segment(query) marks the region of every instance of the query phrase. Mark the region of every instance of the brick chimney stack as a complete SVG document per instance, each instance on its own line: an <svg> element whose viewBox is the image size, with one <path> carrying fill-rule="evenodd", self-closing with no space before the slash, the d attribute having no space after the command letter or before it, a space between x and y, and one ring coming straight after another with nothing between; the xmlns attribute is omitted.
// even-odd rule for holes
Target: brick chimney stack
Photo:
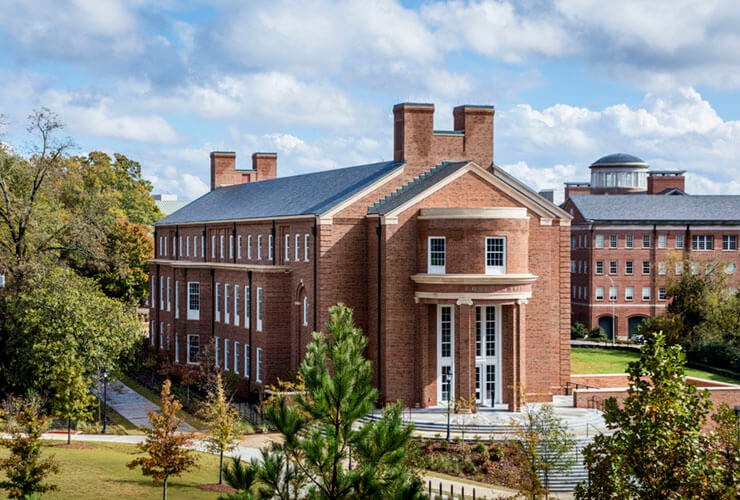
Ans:
<svg viewBox="0 0 740 500"><path fill-rule="evenodd" d="M464 132L463 152L466 158L474 161L480 166L487 169L493 162L494 107L489 106L463 105L455 107L453 111L454 123L454 132Z"/></svg>
<svg viewBox="0 0 740 500"><path fill-rule="evenodd" d="M211 191L220 186L236 184L241 182L241 176L236 173L236 152L215 151L210 153L210 177L211 183L210 187Z"/></svg>
<svg viewBox="0 0 740 500"><path fill-rule="evenodd" d="M271 152L257 152L252 154L252 168L256 175L256 180L261 181L276 178L277 174L277 153Z"/></svg>
<svg viewBox="0 0 740 500"><path fill-rule="evenodd" d="M686 171L648 171L647 184L647 190L648 194L658 194L668 189L678 189L685 192L685 175Z"/></svg>

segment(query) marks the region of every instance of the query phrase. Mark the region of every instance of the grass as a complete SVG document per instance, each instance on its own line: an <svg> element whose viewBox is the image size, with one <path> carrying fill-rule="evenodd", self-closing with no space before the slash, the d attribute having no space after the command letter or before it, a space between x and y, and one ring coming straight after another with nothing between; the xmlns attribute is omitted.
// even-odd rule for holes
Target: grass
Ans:
<svg viewBox="0 0 740 500"><path fill-rule="evenodd" d="M619 350L596 348L581 348L573 347L571 350L571 373L576 374L625 373L629 362L638 360L640 356L638 352ZM724 376L701 370L686 367L685 372L687 376L701 378L716 381L737 384L739 381Z"/></svg>
<svg viewBox="0 0 740 500"><path fill-rule="evenodd" d="M156 394L127 375L121 374L119 378L121 382L130 388L155 404L161 407L161 399L158 393ZM176 414L196 429L202 431L206 429L206 424L198 418L183 410L181 410Z"/></svg>
<svg viewBox="0 0 740 500"><path fill-rule="evenodd" d="M88 443L95 449L44 448L43 456L53 455L60 466L60 473L51 478L50 482L59 486L59 491L43 495L44 500L97 500L101 498L108 500L128 499L153 500L162 498L162 485L153 486L150 477L144 477L139 469L130 470L125 466L140 453L134 445L114 443ZM214 483L218 481L218 456L198 453L200 467L179 477L170 478L168 485L168 499L216 500L219 494L198 489L196 485ZM0 457L4 458L8 457L8 451L0 448ZM0 489L0 499L6 499L5 491ZM0 472L0 478L5 478L4 474Z"/></svg>

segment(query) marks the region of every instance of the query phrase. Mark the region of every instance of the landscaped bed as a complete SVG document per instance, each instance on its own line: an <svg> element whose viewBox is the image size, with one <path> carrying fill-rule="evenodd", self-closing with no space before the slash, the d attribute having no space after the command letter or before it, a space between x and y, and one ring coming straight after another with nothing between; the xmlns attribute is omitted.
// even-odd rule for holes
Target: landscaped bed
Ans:
<svg viewBox="0 0 740 500"><path fill-rule="evenodd" d="M59 485L59 492L43 494L44 500L98 500L102 498L107 500L128 499L157 500L162 498L162 486L153 486L150 478L142 475L140 469L130 470L125 465L140 454L135 445L112 443L85 443L90 449L84 449L49 446L44 447L43 456L54 455L60 466L60 474L50 477L50 482ZM168 497L172 499L217 499L220 493L199 489L198 485L208 485L218 481L218 456L198 452L200 468L192 472L171 478L168 484ZM4 458L8 457L8 450L0 448L0 457ZM6 499L5 490L0 490L0 499ZM5 478L4 474L0 471L0 478Z"/></svg>

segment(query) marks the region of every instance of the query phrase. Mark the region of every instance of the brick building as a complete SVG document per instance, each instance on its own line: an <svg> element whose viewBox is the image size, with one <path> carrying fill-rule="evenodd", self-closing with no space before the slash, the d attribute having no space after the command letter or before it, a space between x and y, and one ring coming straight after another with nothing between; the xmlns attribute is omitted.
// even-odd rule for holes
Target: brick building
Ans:
<svg viewBox="0 0 740 500"><path fill-rule="evenodd" d="M685 171L650 171L647 163L631 155L616 154L603 157L591 165L591 183L566 183L566 199L563 206L574 217L571 228L571 289L572 323L580 322L590 329L598 325L603 327L611 338L613 316L617 337L626 338L634 332L643 320L662 313L667 305L665 285L666 278L681 272L707 272L710 263L721 262L722 271L734 274L739 263L738 240L740 233L740 196L689 195L685 191Z"/></svg>
<svg viewBox="0 0 740 500"><path fill-rule="evenodd" d="M313 331L321 330L328 319L328 307L341 301L353 308L356 322L369 338L368 354L382 401L403 400L407 406L435 407L450 398L475 396L481 405L516 408L519 404L517 386L525 389L530 400L550 400L553 394L561 393L570 376L569 323L570 216L493 165L493 108L489 106L460 106L454 109L454 131L433 131L433 104L404 103L394 106L394 153L391 161L288 177L277 177L277 154L255 153L251 169L237 170L234 153L211 153L211 191L155 224L156 256L151 262L151 344L168 353L176 365L202 362L205 346L212 346L216 364L241 376L241 391L252 393L299 366Z"/></svg>

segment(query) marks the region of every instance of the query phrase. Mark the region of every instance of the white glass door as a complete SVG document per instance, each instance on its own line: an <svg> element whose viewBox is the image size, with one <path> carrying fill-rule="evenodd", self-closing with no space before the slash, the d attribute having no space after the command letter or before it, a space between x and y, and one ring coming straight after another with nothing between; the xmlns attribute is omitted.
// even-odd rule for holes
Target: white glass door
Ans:
<svg viewBox="0 0 740 500"><path fill-rule="evenodd" d="M438 305L437 310L437 365L438 369L437 378L437 399L438 405L447 405L449 400L454 405L454 322L452 306L444 305Z"/></svg>
<svg viewBox="0 0 740 500"><path fill-rule="evenodd" d="M498 380L500 361L499 351L500 341L500 306L476 306L476 313L476 399L477 403L483 406L493 406L501 401L501 385Z"/></svg>

